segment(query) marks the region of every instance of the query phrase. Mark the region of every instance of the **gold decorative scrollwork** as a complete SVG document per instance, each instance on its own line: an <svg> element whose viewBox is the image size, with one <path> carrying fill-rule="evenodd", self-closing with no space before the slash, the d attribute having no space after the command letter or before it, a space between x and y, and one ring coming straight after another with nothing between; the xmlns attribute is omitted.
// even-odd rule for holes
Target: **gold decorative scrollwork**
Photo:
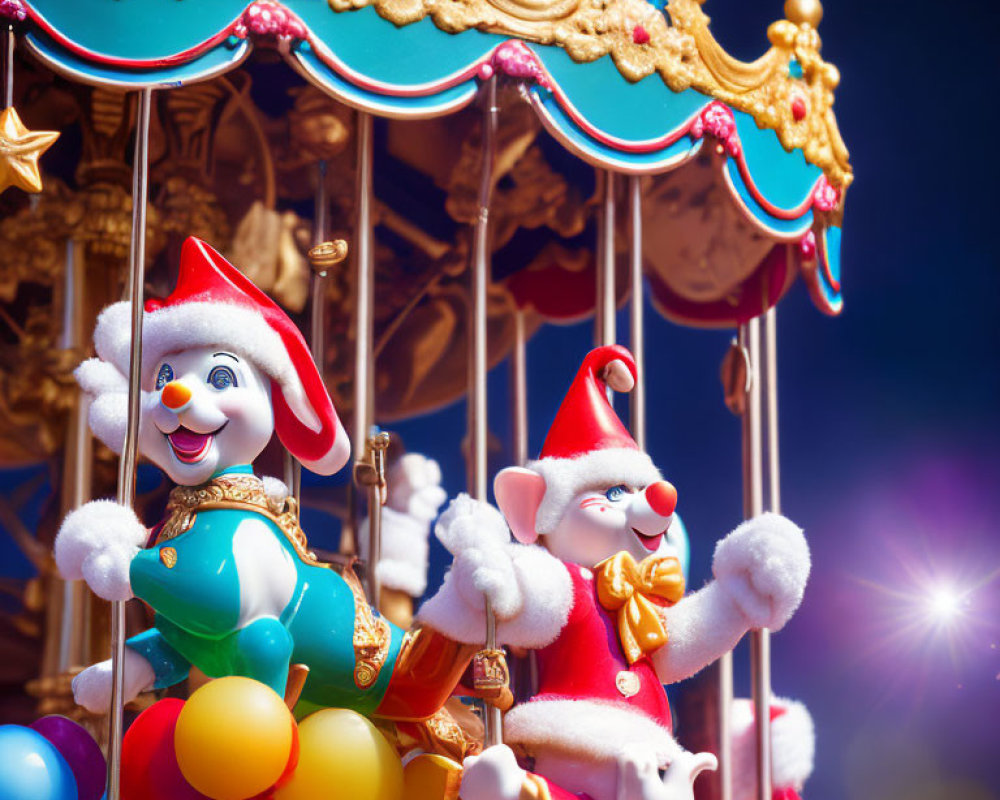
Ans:
<svg viewBox="0 0 1000 800"><path fill-rule="evenodd" d="M712 35L700 0L669 0L664 14L643 0L379 0L327 0L337 13L373 4L379 14L400 26L430 16L437 26L451 34L475 29L563 47L576 62L590 62L609 54L624 77L635 82L656 72L675 93L693 88L752 116L760 127L774 129L785 149L801 148L808 161L822 168L833 185L845 189L853 177L846 150L831 109L840 72L820 57L821 42L816 28L823 12L818 0L788 0L785 9L787 19L773 23L767 32L772 48L749 64L729 56Z"/></svg>
<svg viewBox="0 0 1000 800"><path fill-rule="evenodd" d="M366 689L372 686L377 680L388 653L391 635L390 626L384 617L374 615L354 570L349 567L342 572L342 576L354 594L355 608L353 642L355 653L354 682L361 689Z"/></svg>
<svg viewBox="0 0 1000 800"><path fill-rule="evenodd" d="M298 508L296 500L292 497L279 498L266 494L262 481L255 476L247 474L223 475L197 487L177 486L171 491L166 510L167 518L157 538L157 542L164 542L174 538L192 528L198 512L221 509L247 510L265 516L277 525L292 545L300 559L306 563L324 566L308 548L307 539L298 522Z"/></svg>

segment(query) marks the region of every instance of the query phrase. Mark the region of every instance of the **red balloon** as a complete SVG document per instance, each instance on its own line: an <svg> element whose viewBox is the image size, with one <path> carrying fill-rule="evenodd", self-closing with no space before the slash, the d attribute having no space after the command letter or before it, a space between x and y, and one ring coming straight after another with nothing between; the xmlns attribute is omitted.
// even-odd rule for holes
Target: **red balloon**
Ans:
<svg viewBox="0 0 1000 800"><path fill-rule="evenodd" d="M184 778L177 763L174 746L174 733L177 720L185 701L174 698L168 698L157 702L140 714L125 733L122 744L121 789L122 800L211 800L191 786Z"/></svg>

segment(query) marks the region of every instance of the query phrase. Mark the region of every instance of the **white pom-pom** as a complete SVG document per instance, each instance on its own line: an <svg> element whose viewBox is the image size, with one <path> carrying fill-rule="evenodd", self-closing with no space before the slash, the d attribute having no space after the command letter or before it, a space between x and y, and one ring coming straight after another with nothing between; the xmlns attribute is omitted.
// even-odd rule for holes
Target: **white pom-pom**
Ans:
<svg viewBox="0 0 1000 800"><path fill-rule="evenodd" d="M778 630L785 624L800 604L810 570L809 549L801 529L789 520L777 514L767 513L743 523L717 545L713 563L713 571L721 586L744 614L751 627Z"/></svg>

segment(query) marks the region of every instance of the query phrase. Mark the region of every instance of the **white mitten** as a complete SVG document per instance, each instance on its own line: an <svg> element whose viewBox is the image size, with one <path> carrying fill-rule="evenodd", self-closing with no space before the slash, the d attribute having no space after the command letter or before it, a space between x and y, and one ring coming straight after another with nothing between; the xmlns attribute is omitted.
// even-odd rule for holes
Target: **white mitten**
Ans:
<svg viewBox="0 0 1000 800"><path fill-rule="evenodd" d="M539 546L527 546L511 542L506 522L496 508L462 494L455 499L438 521L435 534L455 558L439 591L421 606L417 619L458 641L473 643L483 642L485 633L485 600L489 600L498 621L497 636L502 643L524 647L542 647L554 640L567 621L573 599L572 583L565 565Z"/></svg>
<svg viewBox="0 0 1000 800"><path fill-rule="evenodd" d="M480 609L487 597L499 619L511 617L519 611L524 601L513 566L514 552L511 547L509 530L500 512L487 503L474 500L466 494L460 494L449 506L439 520L435 531L438 538L453 555L454 559L449 575L460 597L470 609Z"/></svg>
<svg viewBox="0 0 1000 800"><path fill-rule="evenodd" d="M804 535L799 527L780 515L766 513L743 523L717 545L713 563L713 572L721 588L741 611L750 627L778 630L786 623L800 604L810 570L810 554Z"/></svg>
<svg viewBox="0 0 1000 800"><path fill-rule="evenodd" d="M488 748L479 755L467 757L463 762L463 769L460 796L463 800L519 800L526 773L517 763L514 753L507 745L500 744Z"/></svg>
<svg viewBox="0 0 1000 800"><path fill-rule="evenodd" d="M106 714L110 708L113 676L112 663L110 659L86 668L72 679L72 689L76 703L94 714ZM155 675L151 665L140 655L126 646L124 662L124 680L123 703L130 702L142 692L153 688L155 681Z"/></svg>
<svg viewBox="0 0 1000 800"><path fill-rule="evenodd" d="M428 562L430 525L447 496L440 484L441 473L437 462L418 453L407 453L390 469L388 503L382 508L381 555L377 569L381 585L404 592L412 597L419 597L425 591ZM367 560L369 541L369 522L367 518L361 524L358 537L360 557Z"/></svg>
<svg viewBox="0 0 1000 800"><path fill-rule="evenodd" d="M406 453L394 464L388 476L389 493L387 503L389 508L429 524L436 516L447 498L447 494L441 485L441 471L437 461L418 453Z"/></svg>
<svg viewBox="0 0 1000 800"><path fill-rule="evenodd" d="M55 540L55 559L61 575L67 580L84 579L93 592L108 601L127 600L133 596L129 580L129 565L136 554L144 546L148 537L148 531L131 509L108 500L100 500L87 503L69 514L64 521Z"/></svg>
<svg viewBox="0 0 1000 800"><path fill-rule="evenodd" d="M718 763L715 755L705 752L697 754L678 749L661 779L659 774L657 760L653 752L630 754L619 759L619 774L617 800L694 800L693 787L694 780L703 770L717 770Z"/></svg>

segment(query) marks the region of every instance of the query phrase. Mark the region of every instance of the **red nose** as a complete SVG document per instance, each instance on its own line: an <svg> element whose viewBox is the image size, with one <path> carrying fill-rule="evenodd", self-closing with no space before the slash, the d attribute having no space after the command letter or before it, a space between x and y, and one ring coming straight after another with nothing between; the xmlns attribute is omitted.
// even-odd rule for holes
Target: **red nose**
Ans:
<svg viewBox="0 0 1000 800"><path fill-rule="evenodd" d="M668 517L673 513L677 502L677 493L675 487L667 481L659 481L649 485L645 490L645 496L648 503L652 510L661 516Z"/></svg>

